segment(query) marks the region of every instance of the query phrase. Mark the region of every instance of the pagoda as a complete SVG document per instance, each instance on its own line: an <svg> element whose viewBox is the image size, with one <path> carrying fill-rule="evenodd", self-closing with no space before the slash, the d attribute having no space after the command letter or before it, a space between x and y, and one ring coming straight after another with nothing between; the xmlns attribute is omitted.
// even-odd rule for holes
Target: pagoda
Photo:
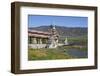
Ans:
<svg viewBox="0 0 100 76"><path fill-rule="evenodd" d="M58 36L59 38L55 25L50 25L50 34L51 32L49 39L48 43L49 43L48 47L51 48L56 48L58 45Z"/></svg>

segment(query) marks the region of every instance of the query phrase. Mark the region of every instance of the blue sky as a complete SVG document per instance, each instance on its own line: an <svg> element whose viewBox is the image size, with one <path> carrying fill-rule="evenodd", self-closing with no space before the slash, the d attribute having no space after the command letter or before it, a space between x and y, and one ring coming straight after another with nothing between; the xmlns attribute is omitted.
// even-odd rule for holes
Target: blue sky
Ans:
<svg viewBox="0 0 100 76"><path fill-rule="evenodd" d="M73 27L87 27L88 25L88 18L86 17L81 17L77 16L79 17L75 16L56 16L42 15L28 15L28 26L30 27L34 27L43 26L43 25L47 26L51 24L59 26Z"/></svg>

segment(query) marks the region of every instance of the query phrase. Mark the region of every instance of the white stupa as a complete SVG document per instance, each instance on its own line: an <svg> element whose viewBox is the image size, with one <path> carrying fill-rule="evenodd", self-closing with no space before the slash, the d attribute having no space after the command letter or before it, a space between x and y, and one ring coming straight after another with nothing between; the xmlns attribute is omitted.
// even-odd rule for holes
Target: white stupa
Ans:
<svg viewBox="0 0 100 76"><path fill-rule="evenodd" d="M52 25L51 24L51 29L50 30L51 34L49 40L49 48L56 48L58 45L58 35L56 29L56 27Z"/></svg>
<svg viewBox="0 0 100 76"><path fill-rule="evenodd" d="M68 39L67 36L64 42L65 45L68 45Z"/></svg>

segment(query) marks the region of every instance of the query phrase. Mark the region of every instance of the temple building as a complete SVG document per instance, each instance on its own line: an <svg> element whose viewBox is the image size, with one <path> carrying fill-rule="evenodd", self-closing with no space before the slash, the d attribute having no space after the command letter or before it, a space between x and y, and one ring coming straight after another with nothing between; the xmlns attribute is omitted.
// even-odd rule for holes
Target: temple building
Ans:
<svg viewBox="0 0 100 76"><path fill-rule="evenodd" d="M45 48L47 43L48 43L48 38L49 40L50 33L46 32L33 30L29 30L28 33L28 46L31 48Z"/></svg>
<svg viewBox="0 0 100 76"><path fill-rule="evenodd" d="M50 27L50 31L46 32L33 30L28 30L28 47L31 48L56 48L58 45L58 37L59 37L57 32L55 26L51 25Z"/></svg>

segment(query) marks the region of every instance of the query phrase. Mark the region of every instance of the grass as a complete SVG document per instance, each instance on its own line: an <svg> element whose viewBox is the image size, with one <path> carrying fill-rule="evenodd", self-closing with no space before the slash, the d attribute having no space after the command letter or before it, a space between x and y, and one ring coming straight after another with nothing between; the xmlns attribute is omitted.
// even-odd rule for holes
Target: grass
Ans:
<svg viewBox="0 0 100 76"><path fill-rule="evenodd" d="M62 46L64 47L60 47L52 49L48 48L34 49L28 49L28 60L47 60L60 59L73 59L77 57L74 57L68 54L67 51L68 49L73 48L81 49L82 51L86 51L86 48L82 48L71 46Z"/></svg>
<svg viewBox="0 0 100 76"><path fill-rule="evenodd" d="M82 46L76 45L74 46L61 46L58 48L66 49L64 50L69 49L75 49L83 51L87 51L87 49L88 51L87 46Z"/></svg>
<svg viewBox="0 0 100 76"><path fill-rule="evenodd" d="M47 49L43 48L41 49L29 49L28 52L28 59L31 60L47 60L51 59L49 60L56 59L69 59L73 58L73 57L69 55L64 53L63 51L56 49Z"/></svg>
<svg viewBox="0 0 100 76"><path fill-rule="evenodd" d="M85 45L86 46L88 41L87 38L88 37L75 37L77 38L73 37L72 38L68 38L68 42L71 43L81 45Z"/></svg>

